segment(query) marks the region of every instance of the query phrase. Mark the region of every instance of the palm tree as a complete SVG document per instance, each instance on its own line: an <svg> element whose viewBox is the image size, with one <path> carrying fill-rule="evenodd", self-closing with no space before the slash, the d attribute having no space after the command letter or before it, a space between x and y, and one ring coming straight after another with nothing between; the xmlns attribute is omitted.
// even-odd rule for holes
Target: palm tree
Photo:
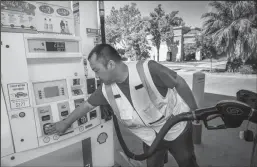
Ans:
<svg viewBox="0 0 257 167"><path fill-rule="evenodd" d="M153 12L150 12L150 17L144 17L144 19L143 20L148 22L148 24L146 30L149 33L147 34L152 36L151 42L152 40L152 44L156 47L157 51L157 61L159 61L159 54L161 42L163 42L165 41L168 46L170 46L173 40L174 35L173 32L173 26L178 26L182 24L183 24L183 19L177 16L177 13L178 15L179 11L171 11L170 13L166 14L160 3L154 10Z"/></svg>
<svg viewBox="0 0 257 167"><path fill-rule="evenodd" d="M256 2L252 1L216 1L208 3L214 10L214 11L203 14L202 18L206 19L203 26L203 34L206 36L210 36L214 42L215 48L221 48L226 55L232 60L236 57L240 57L244 62L250 57L256 57L257 49L257 23L256 19L257 17L257 13ZM234 53L237 52L237 54Z"/></svg>
<svg viewBox="0 0 257 167"><path fill-rule="evenodd" d="M185 24L182 18L177 16L177 13L178 15L179 11L172 11L164 16L163 21L164 29L163 27L162 37L162 41L165 41L167 46L168 50L171 51L171 46L175 44L174 41L174 36L173 27L180 26L183 24Z"/></svg>

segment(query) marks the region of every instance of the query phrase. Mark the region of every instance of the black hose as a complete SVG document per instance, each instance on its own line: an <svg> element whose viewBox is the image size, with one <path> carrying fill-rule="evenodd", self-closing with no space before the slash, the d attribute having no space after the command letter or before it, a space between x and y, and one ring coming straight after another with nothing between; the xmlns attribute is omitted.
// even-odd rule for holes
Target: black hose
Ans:
<svg viewBox="0 0 257 167"><path fill-rule="evenodd" d="M170 129L172 127L176 124L182 121L188 121L193 119L191 111L186 113L183 113L176 116L170 117L166 122L157 135L155 139L149 149L147 153L145 153L138 155L135 154L130 151L125 143L121 134L117 119L115 115L113 115L113 119L116 132L118 139L122 148L124 152L128 157L132 159L141 161L146 159L152 155L156 152L156 149L160 143L164 138L167 133Z"/></svg>

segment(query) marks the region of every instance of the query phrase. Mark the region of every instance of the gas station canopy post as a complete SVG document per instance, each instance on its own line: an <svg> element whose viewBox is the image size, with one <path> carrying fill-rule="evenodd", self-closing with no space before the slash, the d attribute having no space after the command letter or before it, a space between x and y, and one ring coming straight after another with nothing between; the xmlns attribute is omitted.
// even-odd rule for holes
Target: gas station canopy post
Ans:
<svg viewBox="0 0 257 167"><path fill-rule="evenodd" d="M102 43L104 44L106 43L105 34L105 16L104 5L104 1L99 1L99 9L100 19L101 31L101 35Z"/></svg>

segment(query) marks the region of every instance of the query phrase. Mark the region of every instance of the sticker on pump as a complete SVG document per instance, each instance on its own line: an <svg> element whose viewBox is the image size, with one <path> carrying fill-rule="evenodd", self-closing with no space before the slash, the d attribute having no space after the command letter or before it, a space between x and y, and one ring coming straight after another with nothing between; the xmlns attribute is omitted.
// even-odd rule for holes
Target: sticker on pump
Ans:
<svg viewBox="0 0 257 167"><path fill-rule="evenodd" d="M10 104L11 109L18 109L23 108L30 107L30 102L29 98L28 85L27 83L11 83L13 84L8 84L8 92L9 96Z"/></svg>

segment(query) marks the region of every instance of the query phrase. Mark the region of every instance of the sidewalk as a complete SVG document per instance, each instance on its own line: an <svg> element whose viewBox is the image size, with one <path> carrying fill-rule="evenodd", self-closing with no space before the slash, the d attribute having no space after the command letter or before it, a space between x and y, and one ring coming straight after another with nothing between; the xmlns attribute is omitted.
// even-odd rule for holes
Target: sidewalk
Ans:
<svg viewBox="0 0 257 167"><path fill-rule="evenodd" d="M223 77L242 78L257 78L257 75L255 74L243 74L237 73L219 72L213 72L211 73L203 70L210 70L211 66L210 62L185 62L180 63L174 62L160 62L160 63L173 70L179 73L189 73L202 72L209 76L218 76ZM212 69L223 70L225 70L226 66L226 61L218 61L212 63Z"/></svg>
<svg viewBox="0 0 257 167"><path fill-rule="evenodd" d="M211 72L202 71L202 69L193 69L187 68L189 69L185 69L169 68L171 69L177 72L177 73L181 73L182 74L187 73L192 74L196 72L201 72L205 73L206 76L224 77L229 78L238 78L253 79L257 79L257 75L255 74L248 74L232 73L224 72L216 73L218 72L209 73Z"/></svg>
<svg viewBox="0 0 257 167"><path fill-rule="evenodd" d="M161 62L159 63L169 67L189 67L204 68L209 68L211 67L211 63L209 62L204 62L200 61L202 62ZM212 67L214 68L225 69L226 63L226 61L218 61L220 62L216 61L218 62L212 62Z"/></svg>

